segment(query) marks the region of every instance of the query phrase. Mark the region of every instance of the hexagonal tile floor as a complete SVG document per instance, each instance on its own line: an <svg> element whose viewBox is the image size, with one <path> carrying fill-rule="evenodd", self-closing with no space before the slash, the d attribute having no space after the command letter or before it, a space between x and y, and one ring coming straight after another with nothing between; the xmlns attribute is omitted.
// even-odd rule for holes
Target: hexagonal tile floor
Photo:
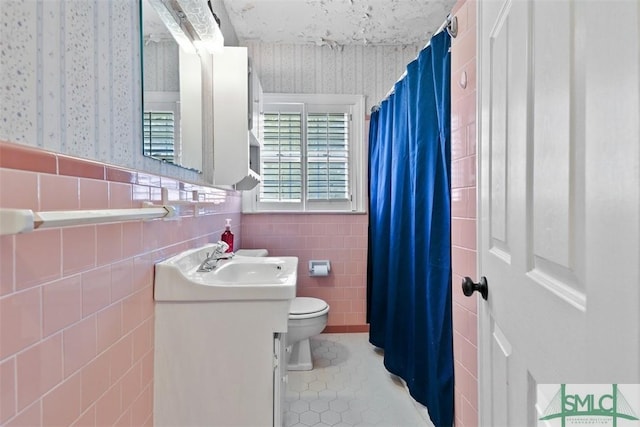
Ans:
<svg viewBox="0 0 640 427"><path fill-rule="evenodd" d="M286 427L320 427L329 426L340 427L351 426L410 427L414 426L432 427L425 408L418 404L410 397L401 380L387 372L383 365L382 353L369 343L367 334L321 334L311 339L312 354L315 368L311 371L289 371L284 418Z"/></svg>

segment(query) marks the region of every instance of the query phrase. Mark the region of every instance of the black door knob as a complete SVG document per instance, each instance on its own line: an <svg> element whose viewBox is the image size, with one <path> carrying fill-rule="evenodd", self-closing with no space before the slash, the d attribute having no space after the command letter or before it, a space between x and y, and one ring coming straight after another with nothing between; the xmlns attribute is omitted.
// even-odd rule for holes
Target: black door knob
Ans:
<svg viewBox="0 0 640 427"><path fill-rule="evenodd" d="M486 277L482 276L479 283L474 283L470 277L464 277L462 284L462 290L464 295L468 297L472 295L474 291L479 291L483 299L487 301L488 295L488 283Z"/></svg>

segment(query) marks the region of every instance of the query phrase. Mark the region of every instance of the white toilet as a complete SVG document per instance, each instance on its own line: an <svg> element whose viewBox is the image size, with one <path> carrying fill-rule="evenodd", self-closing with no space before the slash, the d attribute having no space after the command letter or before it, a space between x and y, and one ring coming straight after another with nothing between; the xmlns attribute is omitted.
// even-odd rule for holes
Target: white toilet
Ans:
<svg viewBox="0 0 640 427"><path fill-rule="evenodd" d="M289 314L287 338L287 361L289 370L313 370L313 365L309 338L322 332L326 326L330 307L326 302L317 298L301 297L297 297L292 300L290 307ZM235 252L237 256L268 256L268 251L265 249L241 249Z"/></svg>
<svg viewBox="0 0 640 427"><path fill-rule="evenodd" d="M326 326L330 307L325 301L316 298L302 297L297 297L292 300L289 313L287 340L287 357L289 370L312 370L313 368L309 338L321 333Z"/></svg>

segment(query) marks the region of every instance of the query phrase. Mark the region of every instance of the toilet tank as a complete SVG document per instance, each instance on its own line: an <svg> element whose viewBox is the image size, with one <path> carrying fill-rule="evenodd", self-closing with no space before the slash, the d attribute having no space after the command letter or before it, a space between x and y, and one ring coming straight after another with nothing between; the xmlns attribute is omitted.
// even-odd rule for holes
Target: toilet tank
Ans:
<svg viewBox="0 0 640 427"><path fill-rule="evenodd" d="M235 255L239 256L254 257L267 257L268 255L268 250L264 249L240 249L236 251L235 250Z"/></svg>

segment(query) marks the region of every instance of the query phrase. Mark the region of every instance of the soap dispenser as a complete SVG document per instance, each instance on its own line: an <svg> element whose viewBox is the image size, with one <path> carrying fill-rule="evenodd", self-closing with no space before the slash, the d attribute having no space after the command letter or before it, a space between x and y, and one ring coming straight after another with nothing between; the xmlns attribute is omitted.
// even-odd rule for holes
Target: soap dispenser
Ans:
<svg viewBox="0 0 640 427"><path fill-rule="evenodd" d="M228 253L233 252L234 248L234 236L230 229L231 227L231 220L232 219L228 218L226 220L225 231L222 233L221 238L222 241L228 244L229 248L225 251Z"/></svg>

